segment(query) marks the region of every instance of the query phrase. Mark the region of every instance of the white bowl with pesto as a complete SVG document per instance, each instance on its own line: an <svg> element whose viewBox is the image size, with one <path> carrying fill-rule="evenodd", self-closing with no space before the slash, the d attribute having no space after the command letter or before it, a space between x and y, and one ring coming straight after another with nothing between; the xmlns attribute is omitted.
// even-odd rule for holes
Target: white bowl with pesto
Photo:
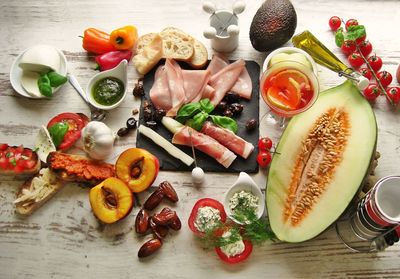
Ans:
<svg viewBox="0 0 400 279"><path fill-rule="evenodd" d="M255 210L255 214L259 219L263 215L265 208L265 201L264 196L259 187L254 181L248 174L244 172L240 172L238 179L236 181L230 188L225 195L223 203L225 210L227 214L231 219L237 223L242 224L242 222L235 220L234 215L234 205L238 203L238 198L245 199L249 200L250 204ZM256 196L257 203L254 201Z"/></svg>
<svg viewBox="0 0 400 279"><path fill-rule="evenodd" d="M261 74L267 70L274 63L270 63L273 62L277 63L283 61L290 61L290 60L304 64L313 71L317 77L317 66L313 58L306 52L301 49L294 47L283 47L275 50L270 53L266 58L263 63L262 72Z"/></svg>

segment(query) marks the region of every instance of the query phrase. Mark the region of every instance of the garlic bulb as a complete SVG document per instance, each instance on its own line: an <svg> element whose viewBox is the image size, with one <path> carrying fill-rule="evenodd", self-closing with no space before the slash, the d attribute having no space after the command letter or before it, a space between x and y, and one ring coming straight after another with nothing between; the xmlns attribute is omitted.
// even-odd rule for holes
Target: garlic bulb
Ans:
<svg viewBox="0 0 400 279"><path fill-rule="evenodd" d="M82 138L81 136L83 150L92 158L98 160L104 160L112 153L115 137L111 129L107 125L102 122L96 121L91 121L86 125L82 131Z"/></svg>

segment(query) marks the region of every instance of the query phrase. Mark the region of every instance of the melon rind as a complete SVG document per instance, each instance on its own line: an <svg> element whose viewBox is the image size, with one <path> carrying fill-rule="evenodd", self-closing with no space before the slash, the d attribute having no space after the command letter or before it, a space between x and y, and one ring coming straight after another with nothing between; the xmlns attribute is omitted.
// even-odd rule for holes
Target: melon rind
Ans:
<svg viewBox="0 0 400 279"><path fill-rule="evenodd" d="M273 231L280 240L288 242L299 242L309 240L322 232L341 216L357 192L369 168L370 162L375 150L377 138L377 126L374 111L350 80L338 86L321 92L315 104L308 110L292 118L284 132L278 145L270 167L268 176L266 202L270 224ZM348 112L350 127L350 134L347 138L347 143L342 155L342 160L337 167L331 181L317 201L299 224L293 226L289 221L285 221L283 216L288 189L291 179L291 173L302 145L302 141L306 138L315 121L327 110L334 107L343 109Z"/></svg>

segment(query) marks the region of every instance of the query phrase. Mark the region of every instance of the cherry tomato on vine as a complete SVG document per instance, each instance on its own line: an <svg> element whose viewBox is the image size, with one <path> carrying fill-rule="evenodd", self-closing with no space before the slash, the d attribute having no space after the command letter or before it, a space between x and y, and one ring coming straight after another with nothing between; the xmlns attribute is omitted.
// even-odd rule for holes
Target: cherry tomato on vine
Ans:
<svg viewBox="0 0 400 279"><path fill-rule="evenodd" d="M257 161L260 167L263 168L267 167L270 163L272 159L271 153L268 151L262 151L260 152L259 152L257 157Z"/></svg>
<svg viewBox="0 0 400 279"><path fill-rule="evenodd" d="M387 97L396 105L400 103L400 87L390 87L386 89Z"/></svg>
<svg viewBox="0 0 400 279"><path fill-rule="evenodd" d="M356 44L357 45L361 45L364 41L365 43L366 36L365 35L361 37L360 37L355 40Z"/></svg>
<svg viewBox="0 0 400 279"><path fill-rule="evenodd" d="M372 83L367 86L367 87L363 92L366 99L370 101L373 101L382 93L380 88L379 87L376 83Z"/></svg>
<svg viewBox="0 0 400 279"><path fill-rule="evenodd" d="M348 56L349 55L356 51L356 44L352 41L347 40L345 41L344 41L341 47L342 52L346 55Z"/></svg>
<svg viewBox="0 0 400 279"><path fill-rule="evenodd" d="M267 137L262 137L264 138L260 138L258 142L258 147L260 151L267 151L271 149L272 147L272 141L271 139Z"/></svg>
<svg viewBox="0 0 400 279"><path fill-rule="evenodd" d="M386 88L388 86L389 86L393 79L391 74L388 72L384 70L379 72L376 75L383 87Z"/></svg>
<svg viewBox="0 0 400 279"><path fill-rule="evenodd" d="M362 67L364 68L360 68L359 71L360 74L365 77L369 80L371 80L373 76L373 75L370 69L366 67Z"/></svg>
<svg viewBox="0 0 400 279"><path fill-rule="evenodd" d="M361 56L358 52L355 52L348 56L348 60L350 64L353 68L359 68L364 62L363 58Z"/></svg>
<svg viewBox="0 0 400 279"><path fill-rule="evenodd" d="M332 16L329 20L329 25L332 31L337 31L341 25L341 20L340 18L336 16Z"/></svg>
<svg viewBox="0 0 400 279"><path fill-rule="evenodd" d="M366 57L371 53L373 48L372 49L372 44L368 41L363 41L359 46L360 52Z"/></svg>
<svg viewBox="0 0 400 279"><path fill-rule="evenodd" d="M375 72L379 71L382 66L383 63L381 58L377 56L376 57L376 53L375 55L369 57L367 60L371 67Z"/></svg>
<svg viewBox="0 0 400 279"><path fill-rule="evenodd" d="M355 26L359 25L358 21L355 19L350 19L345 23L346 31L348 31L349 26Z"/></svg>

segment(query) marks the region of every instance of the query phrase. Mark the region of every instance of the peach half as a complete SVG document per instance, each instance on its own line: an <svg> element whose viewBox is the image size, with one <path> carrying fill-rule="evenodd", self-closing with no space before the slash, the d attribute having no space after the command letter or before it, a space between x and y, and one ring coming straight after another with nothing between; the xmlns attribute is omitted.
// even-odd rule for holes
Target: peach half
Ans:
<svg viewBox="0 0 400 279"><path fill-rule="evenodd" d="M92 209L95 216L100 220L105 223L110 224L115 222L123 218L129 214L132 209L134 202L134 198L132 193L128 186L123 181L115 177L111 177L106 179L102 182L90 189L89 198Z"/></svg>
<svg viewBox="0 0 400 279"><path fill-rule="evenodd" d="M122 153L117 160L115 166L116 172L116 176L127 184L131 191L135 193L139 193L147 189L153 183L156 178L159 171L159 162L157 158L152 154L145 149L137 148L131 148L126 150Z"/></svg>

